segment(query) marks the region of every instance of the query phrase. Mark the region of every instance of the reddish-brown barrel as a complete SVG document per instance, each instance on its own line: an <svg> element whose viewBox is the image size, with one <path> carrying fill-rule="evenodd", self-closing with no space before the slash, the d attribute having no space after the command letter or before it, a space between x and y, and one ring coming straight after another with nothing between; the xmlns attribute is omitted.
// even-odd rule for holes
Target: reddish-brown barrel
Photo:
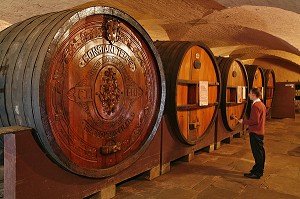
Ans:
<svg viewBox="0 0 300 199"><path fill-rule="evenodd" d="M218 68L212 52L203 44L199 42L156 41L155 43L161 57L165 71L166 77L167 87L166 108L165 113L173 128L174 132L183 143L189 144L193 145L200 141L215 121L220 100L220 91L221 87L220 82L220 76Z"/></svg>
<svg viewBox="0 0 300 199"><path fill-rule="evenodd" d="M265 85L263 68L259 66L255 65L245 65L247 71L249 83L249 90L256 87L257 88L259 88L262 93L262 95L260 98L263 102L264 96L264 89ZM247 115L249 117L250 117L251 107L251 102L249 98L248 97Z"/></svg>
<svg viewBox="0 0 300 199"><path fill-rule="evenodd" d="M271 113L272 101L273 101L275 85L276 81L275 78L275 74L273 69L266 69L264 70L265 82L265 87L264 98L264 102L266 106L267 111L267 115L268 117Z"/></svg>
<svg viewBox="0 0 300 199"><path fill-rule="evenodd" d="M20 125L32 127L44 151L58 164L71 172L90 177L101 177L113 175L125 169L135 162L144 152L154 137L163 113L165 97L165 83L161 61L154 45L148 34L136 21L126 14L114 8L97 6L79 10L68 10L34 17L13 26L0 33L0 64L1 68L0 79L0 109L2 126Z"/></svg>
<svg viewBox="0 0 300 199"><path fill-rule="evenodd" d="M248 100L247 102L248 84L248 78L246 70L242 62L238 59L218 57L217 59L222 77L222 94L221 107L220 105L222 117L225 127L230 131L235 130L239 124L237 120L243 118L245 114L247 106Z"/></svg>

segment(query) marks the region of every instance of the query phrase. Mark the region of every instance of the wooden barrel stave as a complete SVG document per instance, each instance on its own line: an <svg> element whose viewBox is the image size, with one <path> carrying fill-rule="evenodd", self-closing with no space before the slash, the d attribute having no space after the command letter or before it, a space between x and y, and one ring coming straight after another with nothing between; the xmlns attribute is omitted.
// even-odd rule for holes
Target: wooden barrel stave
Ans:
<svg viewBox="0 0 300 199"><path fill-rule="evenodd" d="M32 50L28 56L28 60L25 67L23 83L23 103L26 121L27 125L35 129L40 133L35 134L38 139L44 148L49 149L52 147L46 142L43 142L43 140L46 140L45 131L41 122L38 118L40 117L39 109L38 104L34 104L34 98L32 92L37 92L39 89L39 82L35 80L34 72L41 66L44 61L45 54L47 53L48 47L54 36L56 32L64 22L66 20L73 16L74 12L69 11L65 12L61 12L56 14L54 19L49 19L50 22L46 29L42 30L40 35L33 44ZM55 154L50 151L47 151L50 155L55 157Z"/></svg>
<svg viewBox="0 0 300 199"><path fill-rule="evenodd" d="M31 43L36 38L34 34L35 30L39 28L41 23L46 22L44 21L53 14L46 14L48 15L43 15L39 17L26 26L22 31L15 39L10 48L6 55L7 59L9 60L7 64L9 65L6 76L5 90L6 104L10 125L16 125L27 126L23 109L22 96L22 92L13 92L22 87L22 80L23 76L21 73L22 70L24 70L24 66L23 62L27 58L22 54L24 53L28 55L28 51L30 53ZM13 60L11 58L15 55Z"/></svg>
<svg viewBox="0 0 300 199"><path fill-rule="evenodd" d="M237 120L233 119L232 116L234 116L239 119L242 118L245 114L247 106L248 81L248 77L244 66L242 62L237 59L227 58L218 57L217 60L219 64L220 69L222 76L222 98L220 107L224 125L229 131L234 131L240 125ZM237 94L239 87L245 87L246 97L245 95L246 99L235 99L238 97ZM232 95L234 98L233 100Z"/></svg>
<svg viewBox="0 0 300 199"><path fill-rule="evenodd" d="M16 23L8 27L0 32L0 44L1 44L7 35L10 34L11 31L16 27L20 25L20 23Z"/></svg>
<svg viewBox="0 0 300 199"><path fill-rule="evenodd" d="M165 82L160 60L153 44L149 36L141 26L135 21L127 15L115 9L104 7L93 7L80 11L72 10L49 23L51 28L48 32L44 29L39 27L40 31L42 31L36 41L31 43L33 46L29 52L22 54L30 56L26 61L26 65L19 66L23 70L15 72L20 68L16 67L11 71L24 77L21 81L23 84L23 88L18 88L19 82L13 82L13 93L20 91L25 94L31 94L25 97L23 101L26 123L35 126L40 141L45 150L59 165L72 172L82 175L92 177L101 177L113 175L126 168L136 161L139 157L148 147L155 134L162 116L164 106L165 90ZM105 142L98 144L103 144L100 153L107 153L107 160L102 155L103 163L95 168L89 164L84 163L71 157L67 157L65 153L60 153L65 149L59 148L56 137L51 136L51 132L54 128L48 119L52 117L46 104L51 102L46 102L46 90L49 86L49 76L56 78L51 68L57 53L57 47L66 45L64 39L73 38L65 32L76 32L80 24L85 24L85 18L87 18L87 22L94 20L98 24L97 17L105 23L109 23L110 18L114 18L120 21L120 31L127 31L132 43L132 48L127 47L120 43L120 48L127 48L126 53L133 53L128 56L137 56L142 59L140 63L135 57L134 62L138 68L136 68L137 73L130 73L128 77L135 78L136 85L143 86L144 94L141 99L137 98L132 103L136 108L143 106L150 109L143 109L136 114L132 111L134 122L138 124L141 128L140 129L135 126L130 126L131 130L127 132L136 141L132 143L128 151L124 151L123 155L120 153L110 154L113 149L109 145L105 146ZM131 89L133 81L127 78L125 83L126 89ZM96 139L86 138L86 142L97 143ZM134 138L134 132L141 132L141 136ZM109 163L109 158L115 158L116 163ZM67 113L67 117L76 119L76 116ZM145 68L143 79L139 76ZM102 42L107 39L106 33L104 34ZM74 105L73 108L63 109L66 111L73 111ZM127 139L124 135L116 139ZM16 100L13 104L18 104L21 102ZM29 120L27 116L33 113ZM17 61L21 63L20 56ZM53 92L49 88L47 92ZM100 26L106 28L105 24ZM126 39L124 36L119 39ZM68 75L73 71L69 70ZM141 51L131 51L131 49L136 50ZM127 72L130 68L125 68ZM124 120L120 117L119 121ZM119 43L126 40L120 40ZM130 128L126 126L121 128ZM127 60L124 58L123 63Z"/></svg>
<svg viewBox="0 0 300 199"><path fill-rule="evenodd" d="M208 81L212 85L220 80L219 72L211 52L202 44L198 42L169 42L154 42L159 51L163 62L166 76L167 86L167 100L165 113L172 124L174 132L183 143L193 145L200 141L211 126L215 119L217 107L219 106L220 93L219 91L220 87L219 83L215 86L208 86L209 93L208 100L211 104L208 106L201 107L197 105L198 99L198 91L197 91L199 80ZM195 57L197 53L201 62L201 70L193 68Z"/></svg>
<svg viewBox="0 0 300 199"><path fill-rule="evenodd" d="M9 67L8 62L7 64L8 60L5 57L10 48L11 45L14 40L21 31L29 24L37 18L38 17L33 17L31 18L26 20L22 23L13 27L11 31L7 32L5 37L4 37L2 42L0 44L0 62L1 66L0 71L0 90L2 90L2 92L0 92L0 108L0 112L2 124L4 126L6 126L13 125L9 123L9 122L7 110L5 104L5 88L6 74ZM9 34L9 37L7 37L7 34Z"/></svg>

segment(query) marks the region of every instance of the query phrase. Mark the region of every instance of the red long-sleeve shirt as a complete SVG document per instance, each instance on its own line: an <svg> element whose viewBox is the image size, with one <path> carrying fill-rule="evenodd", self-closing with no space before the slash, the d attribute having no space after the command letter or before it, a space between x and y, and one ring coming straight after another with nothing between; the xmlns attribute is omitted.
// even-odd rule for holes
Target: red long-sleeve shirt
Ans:
<svg viewBox="0 0 300 199"><path fill-rule="evenodd" d="M251 132L255 133L259 135L264 135L265 133L265 128L266 112L266 108L264 104L260 101L256 102L252 105L252 106L249 120L243 120L243 123L249 126L249 132Z"/></svg>

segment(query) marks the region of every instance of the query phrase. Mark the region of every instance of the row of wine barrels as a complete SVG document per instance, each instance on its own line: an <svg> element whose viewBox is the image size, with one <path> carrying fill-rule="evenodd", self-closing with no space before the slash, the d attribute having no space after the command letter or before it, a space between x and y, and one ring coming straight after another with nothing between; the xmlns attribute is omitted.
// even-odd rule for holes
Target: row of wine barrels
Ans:
<svg viewBox="0 0 300 199"><path fill-rule="evenodd" d="M108 7L97 6L78 10L69 10L36 16L9 27L0 33L0 104L1 126L8 126L19 125L32 127L42 148L57 164L70 171L77 174L90 177L101 177L113 175L132 165L143 153L149 145L156 132L163 113L165 98L165 80L161 60L153 43L146 31L132 18L126 14L116 9Z"/></svg>
<svg viewBox="0 0 300 199"><path fill-rule="evenodd" d="M243 64L240 60L231 58L217 57L217 60L222 77L222 96L220 110L221 108L221 113L225 128L230 131L235 130L240 124L237 119L243 118L246 112L248 102L247 97L249 87L248 78L247 72Z"/></svg>
<svg viewBox="0 0 300 199"><path fill-rule="evenodd" d="M228 58L217 58L218 62L209 48L200 42L152 41L147 33L136 21L126 14L114 8L97 6L78 10L68 10L36 16L11 26L0 33L0 90L0 104L1 126L19 125L32 127L40 145L53 161L71 172L88 177L104 177L113 175L132 165L148 147L156 132L165 106L165 114L170 121L174 132L183 143L193 145L201 141L212 126L220 107L225 127L231 132L239 125L236 119L243 118L246 110L248 89L254 86L263 87L263 74L257 68L251 73L249 85L246 69L240 60ZM270 76L266 85L270 84L268 92L273 94L271 82L276 79ZM270 99L269 95L264 99Z"/></svg>
<svg viewBox="0 0 300 199"><path fill-rule="evenodd" d="M263 68L259 66L255 65L245 65L247 71L249 82L249 90L250 90L255 87L260 89L262 93L262 95L260 99L263 101L264 97L262 96L264 96L263 92L264 94L265 83L264 78L265 80L264 72ZM247 116L250 117L251 107L251 103L249 97L248 100L248 104L249 104L247 108Z"/></svg>
<svg viewBox="0 0 300 199"><path fill-rule="evenodd" d="M274 95L275 83L276 83L274 70L272 69L266 69L264 70L265 82L265 87L264 98L264 102L266 106L267 111L267 115L269 116L271 112L271 108Z"/></svg>
<svg viewBox="0 0 300 199"><path fill-rule="evenodd" d="M156 41L155 44L161 57L166 77L166 85L167 89L165 113L173 128L173 132L176 134L178 139L183 143L193 145L201 141L211 127L215 120L217 115L217 111L220 104L221 89L220 80L220 75L218 67L213 54L208 47L199 42L188 42L166 41Z"/></svg>

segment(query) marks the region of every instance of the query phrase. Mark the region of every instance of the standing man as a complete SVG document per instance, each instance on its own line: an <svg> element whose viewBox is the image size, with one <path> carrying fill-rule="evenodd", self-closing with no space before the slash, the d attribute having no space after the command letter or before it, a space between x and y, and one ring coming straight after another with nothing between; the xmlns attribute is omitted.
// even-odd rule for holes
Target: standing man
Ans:
<svg viewBox="0 0 300 199"><path fill-rule="evenodd" d="M249 130L250 142L252 153L255 160L255 164L249 173L244 174L245 177L256 179L260 179L261 176L263 176L265 160L265 153L263 139L264 141L265 128L266 112L266 108L259 98L261 95L261 91L257 88L252 88L248 94L249 98L253 101L250 116L251 117L247 120L240 119L239 122L249 126Z"/></svg>

